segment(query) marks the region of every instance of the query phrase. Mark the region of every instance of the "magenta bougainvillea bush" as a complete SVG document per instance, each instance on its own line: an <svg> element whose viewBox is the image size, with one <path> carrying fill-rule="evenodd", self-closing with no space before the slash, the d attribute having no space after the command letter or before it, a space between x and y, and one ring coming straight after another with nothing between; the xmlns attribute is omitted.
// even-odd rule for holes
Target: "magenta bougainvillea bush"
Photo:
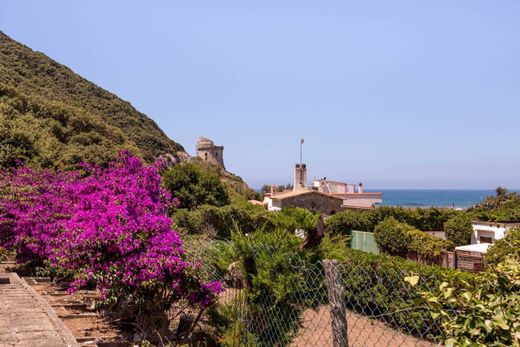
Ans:
<svg viewBox="0 0 520 347"><path fill-rule="evenodd" d="M48 170L36 171L23 166L0 174L0 246L16 250L19 261L47 261L52 266L72 275L70 290L75 290L89 283L95 283L100 291L102 299L115 302L130 299L135 303L145 300L159 300L168 307L177 300L184 298L192 304L204 308L213 302L221 287L218 282L204 283L199 279L197 265L186 261L181 238L172 228L172 222L167 212L175 201L161 185L160 163L144 166L140 159L122 151L118 159L105 168L85 164L82 171L74 172L64 172Z"/></svg>
<svg viewBox="0 0 520 347"><path fill-rule="evenodd" d="M0 172L0 246L17 251L17 258L18 262L36 261L47 259L53 252L54 241L62 229L61 225L70 215L71 208L77 200L77 196L74 192L74 185L79 177L77 172L54 172L50 170L36 171L22 166L10 171Z"/></svg>

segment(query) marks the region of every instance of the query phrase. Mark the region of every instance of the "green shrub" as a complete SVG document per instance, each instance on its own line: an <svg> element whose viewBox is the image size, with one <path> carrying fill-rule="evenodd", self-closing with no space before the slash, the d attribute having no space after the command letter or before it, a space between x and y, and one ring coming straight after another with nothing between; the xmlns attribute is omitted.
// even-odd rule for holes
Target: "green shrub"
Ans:
<svg viewBox="0 0 520 347"><path fill-rule="evenodd" d="M271 222L275 228L283 229L289 231L293 231L297 229L309 230L317 227L319 217L319 213L314 213L304 209L300 208L288 208L281 211L273 212L268 215Z"/></svg>
<svg viewBox="0 0 520 347"><path fill-rule="evenodd" d="M267 229L272 230L273 226L268 211L261 207L250 205L245 205L234 204L221 207L205 205L191 211L184 209L177 210L173 216L174 221L180 232L190 234L204 234L221 239L229 239L233 230L239 230L245 233L252 232L259 229Z"/></svg>
<svg viewBox="0 0 520 347"><path fill-rule="evenodd" d="M347 260L348 254L350 242L350 237L342 235L337 236L325 235L316 251L317 260L330 259L335 259L339 261Z"/></svg>
<svg viewBox="0 0 520 347"><path fill-rule="evenodd" d="M374 232L375 240L379 246L380 250L388 254L405 257L409 250L409 246L412 240L411 231L415 229L408 224L397 221L394 217L389 217L376 225Z"/></svg>
<svg viewBox="0 0 520 347"><path fill-rule="evenodd" d="M299 316L306 306L301 300L309 290L306 286L306 280L300 271L294 271L295 266L302 265L302 252L300 248L301 240L290 231L279 229L270 232L258 231L247 236L242 235L237 233L233 234L233 242L242 260L246 281L248 285L248 308L253 323L251 327L258 341L262 341L262 345L272 346L278 343L285 345L289 343L291 335L299 328ZM277 312L276 316L268 313L269 312Z"/></svg>
<svg viewBox="0 0 520 347"><path fill-rule="evenodd" d="M422 293L424 304L431 313L431 317L440 320L442 328L442 342L447 346L476 346L480 347L493 346L520 346L520 258L508 256L502 262L477 276L475 281L469 282L457 277L446 278L433 292L427 291Z"/></svg>
<svg viewBox="0 0 520 347"><path fill-rule="evenodd" d="M208 312L211 320L211 325L215 328L217 336L219 336L219 346L230 347L239 346L241 345L251 347L262 345L258 342L255 336L248 331L247 322L244 321L243 316L245 314L244 309L247 304L247 299L244 289L236 293L230 301L223 303L218 303L210 307Z"/></svg>
<svg viewBox="0 0 520 347"><path fill-rule="evenodd" d="M206 230L205 226L206 226L205 222L202 218L202 216L200 212L196 210L191 211L186 209L176 209L172 217L176 228L181 234L191 234L189 235L203 234Z"/></svg>
<svg viewBox="0 0 520 347"><path fill-rule="evenodd" d="M436 257L440 256L441 252L453 248L452 242L444 239L438 238L427 233L416 229L408 224L397 221L394 217L389 217L378 224L375 229L374 234L375 239L381 251L391 255L404 257L409 256L419 256L421 260L427 261L431 261Z"/></svg>
<svg viewBox="0 0 520 347"><path fill-rule="evenodd" d="M205 171L193 164L189 163L182 163L174 166L163 174L163 180L165 188L169 190L173 197L177 197L180 201L180 207L191 210L197 207L205 204L215 206L223 206L230 203L230 199L225 187L216 174Z"/></svg>
<svg viewBox="0 0 520 347"><path fill-rule="evenodd" d="M425 260L440 256L441 252L449 249L453 249L453 244L451 241L436 237L429 234L425 232L414 229L410 231L411 240L408 246L408 251L417 254Z"/></svg>
<svg viewBox="0 0 520 347"><path fill-rule="evenodd" d="M391 217L402 223L414 226L419 222L420 216L419 211L422 209L415 209L399 207L387 206L382 206L374 210L375 219L379 222Z"/></svg>
<svg viewBox="0 0 520 347"><path fill-rule="evenodd" d="M383 206L375 209L374 212L377 221L381 221L389 217L393 217L400 222L406 223L422 231L438 231L443 230L443 225L448 219L462 212L444 208L415 208L417 209L399 207Z"/></svg>
<svg viewBox="0 0 520 347"><path fill-rule="evenodd" d="M520 227L508 230L503 239L498 240L489 248L487 253L485 256L485 260L488 265L495 265L500 262L504 261L507 256L514 256L518 259L520 259Z"/></svg>
<svg viewBox="0 0 520 347"><path fill-rule="evenodd" d="M446 238L450 241L456 246L466 245L471 243L471 236L473 231L472 224L472 218L467 214L462 214L449 219L444 225L444 227Z"/></svg>
<svg viewBox="0 0 520 347"><path fill-rule="evenodd" d="M199 157L191 159L190 163L198 167L203 171L214 174L219 177L221 181L224 185L228 194L232 204L239 203L247 203L248 200L261 200L261 195L252 189L238 176L227 171L223 168L217 165L204 161Z"/></svg>
<svg viewBox="0 0 520 347"><path fill-rule="evenodd" d="M377 223L373 211L359 210L361 211L353 210L346 210L327 218L326 223L328 232L332 235L351 235L351 230L369 231L373 231Z"/></svg>
<svg viewBox="0 0 520 347"><path fill-rule="evenodd" d="M287 345L299 327L299 317L304 310L327 302L321 267L318 261L327 258L347 259L346 237L333 237L325 236L320 245L312 249L301 249L302 239L294 235L292 224L289 229L278 227L271 231L260 230L246 235L234 231L231 241L218 241L205 252L204 262L217 270L218 275L223 276L231 264L236 262L240 263L247 284L245 310L250 317L251 324L250 329L256 341L261 341L262 346ZM226 341L236 336L244 328L239 324L233 324L230 319L223 325L221 315L228 316L233 315L223 307L219 307L220 318L217 322ZM292 210L289 214L300 213Z"/></svg>
<svg viewBox="0 0 520 347"><path fill-rule="evenodd" d="M445 223L448 220L454 216L465 213L464 212L451 209L447 208L439 208L431 207L433 208L419 209L416 210L418 214L418 218L412 225L417 229L424 231L442 231Z"/></svg>

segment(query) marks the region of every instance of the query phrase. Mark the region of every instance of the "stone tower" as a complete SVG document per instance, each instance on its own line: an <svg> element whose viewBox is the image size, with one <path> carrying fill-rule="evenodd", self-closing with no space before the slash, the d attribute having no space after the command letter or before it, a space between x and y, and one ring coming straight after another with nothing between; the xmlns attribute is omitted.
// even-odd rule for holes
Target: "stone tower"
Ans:
<svg viewBox="0 0 520 347"><path fill-rule="evenodd" d="M196 149L197 149L197 156L204 161L212 164L217 165L225 169L223 157L224 146L216 146L213 141L205 137L201 137L198 141Z"/></svg>

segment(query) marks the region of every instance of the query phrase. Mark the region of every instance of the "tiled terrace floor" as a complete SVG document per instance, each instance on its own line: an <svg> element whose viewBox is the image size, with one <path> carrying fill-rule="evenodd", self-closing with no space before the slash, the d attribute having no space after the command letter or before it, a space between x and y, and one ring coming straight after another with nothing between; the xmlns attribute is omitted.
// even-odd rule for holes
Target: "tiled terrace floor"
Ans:
<svg viewBox="0 0 520 347"><path fill-rule="evenodd" d="M76 346L77 343L53 310L46 301L14 273L0 273L0 347L17 346L43 347Z"/></svg>

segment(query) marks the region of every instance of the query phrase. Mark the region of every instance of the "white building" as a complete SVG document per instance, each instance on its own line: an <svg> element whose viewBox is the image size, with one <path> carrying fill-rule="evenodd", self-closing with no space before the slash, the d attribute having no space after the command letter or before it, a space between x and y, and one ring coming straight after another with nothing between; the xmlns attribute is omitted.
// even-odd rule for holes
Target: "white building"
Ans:
<svg viewBox="0 0 520 347"><path fill-rule="evenodd" d="M353 184L329 180L325 179L315 180L313 182L313 188L323 193L342 198L343 200L343 206L346 208L371 208L382 202L382 193L376 192L363 192L363 183Z"/></svg>
<svg viewBox="0 0 520 347"><path fill-rule="evenodd" d="M473 230L471 243L474 244L489 243L489 244L493 243L497 240L504 238L506 232L511 229L520 226L520 223L493 222L475 221L472 224Z"/></svg>

